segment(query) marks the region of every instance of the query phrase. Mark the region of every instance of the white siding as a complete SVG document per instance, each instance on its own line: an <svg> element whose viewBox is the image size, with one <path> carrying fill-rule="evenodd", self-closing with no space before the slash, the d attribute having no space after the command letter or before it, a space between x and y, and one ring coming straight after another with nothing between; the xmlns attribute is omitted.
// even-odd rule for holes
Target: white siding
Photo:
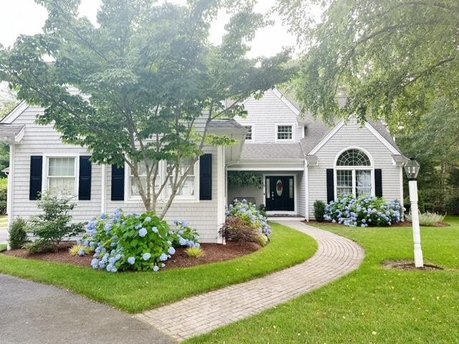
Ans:
<svg viewBox="0 0 459 344"><path fill-rule="evenodd" d="M349 147L360 147L367 151L371 156L375 169L382 169L382 177L383 197L387 200L400 200L401 193L400 176L400 167L395 166L392 160L391 153L385 145L366 128L361 128L356 122L351 122L341 128L316 154L319 160L319 166L309 167L309 210L311 218L314 218L313 203L317 200L327 201L326 169L334 167L335 161L339 152Z"/></svg>
<svg viewBox="0 0 459 344"><path fill-rule="evenodd" d="M253 141L245 143L247 144L254 143L276 143L276 125L289 124L293 125L293 142L299 142L302 137L304 128L298 124L296 114L271 90L267 90L260 100L252 98L245 102L244 105L248 115L243 118L239 117L235 119L242 125L252 125L252 129ZM281 141L288 143L292 141Z"/></svg>
<svg viewBox="0 0 459 344"><path fill-rule="evenodd" d="M15 164L12 209L12 218L19 217L27 218L38 214L37 201L29 201L30 165L30 156L35 155L60 154L89 155L86 149L76 146L63 144L59 135L52 126L40 126L35 123L36 115L42 113L42 109L29 108L17 118L14 123L25 125L25 134L21 143L16 145L14 159ZM213 184L212 189L212 201L174 202L167 215L166 220L185 220L198 231L203 242L219 242L218 231L221 224L218 223L217 198L225 195L217 195L217 148L212 148L208 152L213 154L212 167ZM75 221L87 221L92 218L100 215L102 207L101 195L102 173L101 166L93 164L92 173L91 201L78 201L72 215ZM111 201L111 168L107 165L106 182L106 210L109 214L119 207L127 212L140 212L144 209L142 203L125 201L117 202Z"/></svg>
<svg viewBox="0 0 459 344"><path fill-rule="evenodd" d="M300 216L306 217L306 173L304 172L299 172L296 177L297 189L297 208L296 213Z"/></svg>

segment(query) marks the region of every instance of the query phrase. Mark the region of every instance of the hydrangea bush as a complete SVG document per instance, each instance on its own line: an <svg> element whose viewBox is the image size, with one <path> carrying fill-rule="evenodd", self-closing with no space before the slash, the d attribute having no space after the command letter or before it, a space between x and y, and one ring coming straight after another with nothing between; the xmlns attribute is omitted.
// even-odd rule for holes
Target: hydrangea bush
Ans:
<svg viewBox="0 0 459 344"><path fill-rule="evenodd" d="M172 242L173 247L182 247L184 246L190 248L200 248L199 239L199 235L194 229L190 227L186 221L181 221L175 220L171 228Z"/></svg>
<svg viewBox="0 0 459 344"><path fill-rule="evenodd" d="M227 223L235 221L231 220L236 218L242 221L247 227L247 228L252 229L257 232L257 240L263 245L267 244L270 239L272 234L270 225L269 225L266 217L258 210L254 204L250 203L245 200L240 201L236 199L228 208L226 213L227 219ZM224 225L225 232L229 230L237 230L237 228L231 228L234 226L228 226ZM226 238L227 237L231 237L231 233L226 233Z"/></svg>
<svg viewBox="0 0 459 344"><path fill-rule="evenodd" d="M90 265L95 269L103 269L110 272L124 271L128 270L143 271L153 270L158 271L165 266L165 262L175 253L175 249L172 244L173 236L167 223L156 216L153 212L149 212L139 215L134 214L130 215L126 215L117 209L112 216L103 215L99 218L91 220L86 227L87 234L84 239L84 244L94 250L94 258Z"/></svg>
<svg viewBox="0 0 459 344"><path fill-rule="evenodd" d="M357 226L361 227L378 226L388 226L401 221L402 209L400 202L396 200L387 203L384 199L370 196L357 199L351 196L343 196L336 201L332 201L326 206L324 220L342 224L346 226Z"/></svg>

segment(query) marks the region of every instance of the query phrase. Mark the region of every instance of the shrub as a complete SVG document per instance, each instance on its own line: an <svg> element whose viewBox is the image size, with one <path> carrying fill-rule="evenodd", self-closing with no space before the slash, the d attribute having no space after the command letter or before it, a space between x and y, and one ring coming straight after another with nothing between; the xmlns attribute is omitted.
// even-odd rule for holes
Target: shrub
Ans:
<svg viewBox="0 0 459 344"><path fill-rule="evenodd" d="M75 205L70 198L63 198L44 193L36 206L44 212L32 219L28 227L33 236L36 237L35 241L26 248L32 253L44 252L57 249L58 244L66 237L68 238L79 234L83 232L83 225L79 223L75 224L70 223L72 218L70 212L74 209Z"/></svg>
<svg viewBox="0 0 459 344"><path fill-rule="evenodd" d="M147 271L149 270L158 271L165 266L165 262L176 252L172 244L173 237L170 231L169 225L158 217L152 212L147 212L140 215L133 214L129 215L123 214L121 210L116 210L112 216L101 215L99 219L93 219L86 227L87 234L83 241L84 245L94 249L94 258L91 263L92 268L113 272L130 270L141 271Z"/></svg>
<svg viewBox="0 0 459 344"><path fill-rule="evenodd" d="M370 196L357 199L351 196L343 196L336 201L332 201L326 206L324 220L349 226L359 226L363 227L374 226L390 226L391 224L400 222L402 209L400 204L398 201L386 202L384 199Z"/></svg>
<svg viewBox="0 0 459 344"><path fill-rule="evenodd" d="M70 255L75 256L83 256L91 254L93 252L90 248L80 244L79 244L72 246L69 250Z"/></svg>
<svg viewBox="0 0 459 344"><path fill-rule="evenodd" d="M12 250L13 249L20 249L24 247L28 240L27 237L27 223L24 219L20 218L16 218L13 222L9 230L9 244Z"/></svg>
<svg viewBox="0 0 459 344"><path fill-rule="evenodd" d="M420 225L425 226L434 226L438 224L439 223L443 222L445 215L444 215L428 212L424 213L421 213L419 217ZM412 222L412 218L411 214L407 214L406 217L407 221Z"/></svg>
<svg viewBox="0 0 459 344"><path fill-rule="evenodd" d="M199 239L199 235L194 229L190 227L186 221L177 221L177 220L173 222L173 227L171 228L172 242L173 247L177 248L178 247L184 246L192 248L193 247L200 248Z"/></svg>
<svg viewBox="0 0 459 344"><path fill-rule="evenodd" d="M255 227L249 224L241 218L231 216L226 219L222 229L226 240L236 242L259 242L260 231Z"/></svg>
<svg viewBox="0 0 459 344"><path fill-rule="evenodd" d="M0 215L5 215L7 210L7 180L6 178L2 178L1 180L0 178Z"/></svg>
<svg viewBox="0 0 459 344"><path fill-rule="evenodd" d="M255 205L244 200L240 201L236 200L228 208L226 213L227 217L235 217L239 218L244 221L247 225L259 230L260 234L264 234L269 240L271 236L271 228L268 223L266 216L263 216L261 212L257 210Z"/></svg>
<svg viewBox="0 0 459 344"><path fill-rule="evenodd" d="M185 250L185 251L189 257L196 258L201 258L205 256L205 254L203 250L201 248L197 247L190 247Z"/></svg>
<svg viewBox="0 0 459 344"><path fill-rule="evenodd" d="M326 205L323 201L317 200L316 200L313 205L314 209L314 214L316 221L321 222L325 221L324 220L325 210Z"/></svg>
<svg viewBox="0 0 459 344"><path fill-rule="evenodd" d="M446 210L449 214L454 215L459 215L459 195L457 196L452 196L447 199L446 204Z"/></svg>

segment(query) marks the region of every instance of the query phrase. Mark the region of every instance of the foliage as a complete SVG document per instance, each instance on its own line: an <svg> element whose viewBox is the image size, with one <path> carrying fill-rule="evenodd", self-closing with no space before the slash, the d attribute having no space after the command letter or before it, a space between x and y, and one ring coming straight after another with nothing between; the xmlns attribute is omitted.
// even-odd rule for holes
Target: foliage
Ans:
<svg viewBox="0 0 459 344"><path fill-rule="evenodd" d="M325 221L324 220L325 211L326 205L323 201L317 200L316 200L313 205L314 209L314 214L316 221L321 222Z"/></svg>
<svg viewBox="0 0 459 344"><path fill-rule="evenodd" d="M20 249L24 247L28 240L27 237L27 223L24 219L20 218L16 218L11 225L9 229L9 244L12 250L13 249Z"/></svg>
<svg viewBox="0 0 459 344"><path fill-rule="evenodd" d="M60 197L47 193L43 193L36 206L43 212L31 220L27 230L35 237L34 242L26 248L32 253L36 253L55 250L60 242L64 239L77 235L83 232L83 225L79 223L71 223L72 217L70 213L76 205L71 198Z"/></svg>
<svg viewBox="0 0 459 344"><path fill-rule="evenodd" d="M226 145L235 142L231 137L208 132L211 122L245 114L241 100L257 95L290 78L292 69L287 65L289 52L285 51L271 58L247 58L246 54L257 29L268 24L263 15L254 13L252 2L229 1L187 1L183 6L169 2L159 3L155 0L104 1L98 13L98 23L94 26L87 18L79 16L78 7L79 1L52 1L39 1L47 8L49 15L42 33L32 36L20 35L13 48L0 50L0 78L9 82L18 92L18 98L45 108L45 114L38 119L39 124L53 124L65 142L86 147L92 152L92 162L116 165L128 164L146 210L156 210L159 198L169 188L168 196L159 216L163 218L191 170L189 163L197 161L206 144ZM212 45L209 40L211 24L219 11L227 8L231 16L220 46ZM166 161L170 168L163 168Z"/></svg>
<svg viewBox="0 0 459 344"><path fill-rule="evenodd" d="M84 239L84 244L95 251L91 266L95 269L105 270L109 272L114 272L131 270L138 271L154 271L156 272L165 267L165 262L176 252L172 244L172 237L168 224L157 216L152 212L146 212L140 215L136 214L125 215L121 210L116 210L113 215L107 216L104 214L99 218L91 220L86 227L87 236Z"/></svg>
<svg viewBox="0 0 459 344"><path fill-rule="evenodd" d="M236 200L228 208L226 214L227 218L222 229L224 235L227 240L240 241L253 241L262 244L266 244L269 242L271 235L271 228L265 216L261 212L257 210L255 205L244 200L240 201ZM235 220L237 219L242 221Z"/></svg>
<svg viewBox="0 0 459 344"><path fill-rule="evenodd" d="M228 184L234 186L254 186L260 189L262 188L262 177L260 173L248 171L229 171L228 174Z"/></svg>
<svg viewBox="0 0 459 344"><path fill-rule="evenodd" d="M79 244L72 246L69 250L70 255L75 256L84 256L93 253L93 250L90 248L86 246Z"/></svg>
<svg viewBox="0 0 459 344"><path fill-rule="evenodd" d="M459 215L459 195L455 195L457 196L451 196L451 197L447 199L446 205L446 209L449 214L455 215Z"/></svg>
<svg viewBox="0 0 459 344"><path fill-rule="evenodd" d="M205 254L201 247L190 247L185 250L186 254L190 257L197 258L201 258L205 256Z"/></svg>
<svg viewBox="0 0 459 344"><path fill-rule="evenodd" d="M98 271L65 264L17 258L0 254L0 273L12 275L64 288L84 295L92 299L132 313L138 313L192 296L268 275L273 272L281 270L302 262L311 257L317 251L317 243L310 237L300 232L278 224L273 224L273 239L270 245L249 255L220 263L199 265L195 267L166 270L159 274L153 274L149 272L143 272L103 275Z"/></svg>
<svg viewBox="0 0 459 344"><path fill-rule="evenodd" d="M179 247L184 246L191 248L200 248L199 240L199 236L196 230L190 227L186 221L179 221L177 220L173 222L173 227L170 228L172 239L172 244L175 248Z"/></svg>
<svg viewBox="0 0 459 344"><path fill-rule="evenodd" d="M0 178L0 215L5 215L7 211L7 193L8 181L6 178L2 178L1 180ZM1 146L0 148L1 150Z"/></svg>
<svg viewBox="0 0 459 344"><path fill-rule="evenodd" d="M2 178L6 177L6 174L1 171L9 166L9 153L10 153L8 144L4 142L0 142L0 178ZM0 106L0 119L2 119L12 111L18 104L18 102L13 100L11 100L3 104L3 106ZM1 102L1 98L0 101L0 105L2 105ZM5 213L6 211L6 204L5 206ZM9 96L14 97L12 94ZM1 90L1 84L0 86L0 92Z"/></svg>
<svg viewBox="0 0 459 344"><path fill-rule="evenodd" d="M377 226L388 226L401 221L402 211L400 203L397 201L386 202L384 199L370 196L356 199L352 196L343 196L334 201L332 201L326 206L324 219L331 222L345 225L346 226L358 226L362 227Z"/></svg>
<svg viewBox="0 0 459 344"><path fill-rule="evenodd" d="M441 99L458 113L459 109L459 91L456 86L459 82L459 52L457 48L457 32L459 28L459 5L457 0L424 1L418 0L411 1L391 0L380 1L366 0L316 0L280 1L278 7L289 23L292 29L305 44L305 56L299 79L296 84L298 97L305 107L317 115L330 120L336 113L343 117L355 116L361 119L385 119L395 132L402 123L413 130L421 115L430 110L437 99ZM317 11L311 11L312 5L325 10L318 21ZM343 92L348 96L347 102L339 104Z"/></svg>
<svg viewBox="0 0 459 344"><path fill-rule="evenodd" d="M420 225L425 226L435 226L439 224L440 223L442 223L445 218L445 215L444 215L428 212L424 213L420 213L419 218ZM412 218L411 214L408 214L405 216L407 221L412 222Z"/></svg>

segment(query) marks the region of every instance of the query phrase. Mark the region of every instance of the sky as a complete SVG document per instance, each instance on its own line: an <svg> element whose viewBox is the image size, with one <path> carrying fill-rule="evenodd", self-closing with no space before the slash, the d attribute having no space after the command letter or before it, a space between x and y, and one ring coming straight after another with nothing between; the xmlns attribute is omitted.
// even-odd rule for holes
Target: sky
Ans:
<svg viewBox="0 0 459 344"><path fill-rule="evenodd" d="M12 45L16 39L21 34L32 35L40 32L47 17L47 13L45 9L31 0L0 0L0 44L7 47ZM252 48L249 57L264 56L272 56L281 51L283 47L292 47L296 44L293 36L289 34L286 27L282 25L281 20L277 17L272 17L275 22L273 26L265 28L259 30L252 44ZM92 22L96 22L96 14L100 4L100 0L81 0L80 15L88 17ZM224 26L229 17L225 13L221 13L212 27L210 38L213 43L218 44L224 31ZM262 13L267 13L274 3L274 0L259 0L255 10ZM168 0L171 2L183 2L183 0Z"/></svg>

